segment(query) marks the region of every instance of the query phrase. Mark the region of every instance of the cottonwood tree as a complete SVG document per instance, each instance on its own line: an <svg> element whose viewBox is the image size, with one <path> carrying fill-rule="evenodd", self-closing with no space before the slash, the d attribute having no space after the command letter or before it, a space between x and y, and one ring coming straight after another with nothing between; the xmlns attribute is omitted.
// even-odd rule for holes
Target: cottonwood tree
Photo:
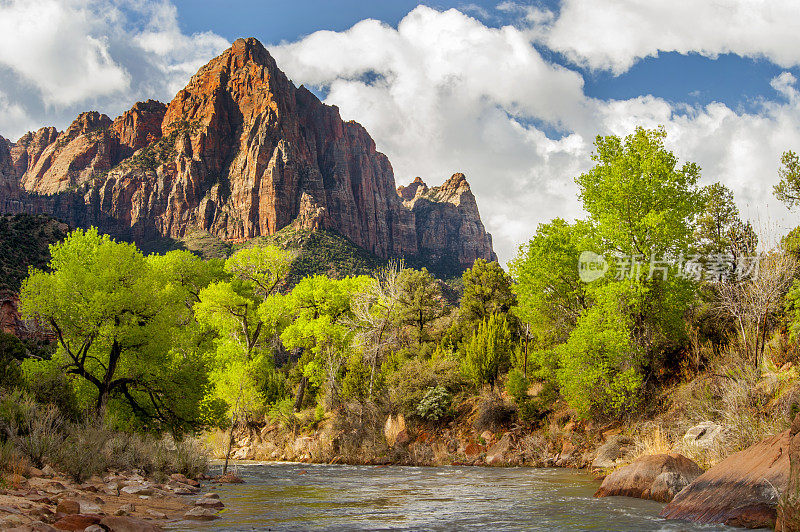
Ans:
<svg viewBox="0 0 800 532"><path fill-rule="evenodd" d="M292 321L281 333L281 341L289 349L298 348L305 351L299 362L302 375L296 394L295 411L301 407L308 383L318 387L326 385L329 393L328 398L332 406L338 403L339 388L338 375L348 356L354 332L346 323L353 321L352 299L355 294L363 290L371 281L369 277L361 276L335 280L322 275L316 275L302 279L286 297L286 307Z"/></svg>
<svg viewBox="0 0 800 532"><path fill-rule="evenodd" d="M249 248L238 252L225 261L224 270L233 277L230 281L219 281L211 284L199 292L198 301L193 307L198 321L217 332L215 386L217 395L224 399L230 407L230 433L223 474L227 471L235 428L260 401L259 393L255 384L255 374L269 367L272 361L265 349L265 341L278 335L281 323L273 312L277 289L288 273L294 257L292 253L273 246Z"/></svg>
<svg viewBox="0 0 800 532"><path fill-rule="evenodd" d="M200 357L187 357L173 349L186 317L186 307L170 286L157 261L144 257L134 245L117 242L93 229L75 230L63 241L51 246L50 272L33 271L23 284L21 292L21 310L24 316L48 324L55 334L59 347L56 357L67 373L85 381L96 390L95 413L105 415L110 398L120 398L137 415L170 423L174 427L194 423L185 409L191 407L183 398L194 397L206 382Z"/></svg>

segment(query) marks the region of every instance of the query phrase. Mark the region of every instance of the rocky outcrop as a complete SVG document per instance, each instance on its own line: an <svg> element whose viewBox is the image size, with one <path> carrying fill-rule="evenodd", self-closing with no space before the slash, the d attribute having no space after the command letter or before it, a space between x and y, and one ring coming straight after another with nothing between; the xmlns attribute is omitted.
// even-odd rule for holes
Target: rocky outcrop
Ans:
<svg viewBox="0 0 800 532"><path fill-rule="evenodd" d="M800 530L800 414L797 414L794 419L789 432L789 446L788 450L789 458L789 469L787 485L786 489L782 497L782 502L779 506L776 527L776 531L783 532L795 531Z"/></svg>
<svg viewBox="0 0 800 532"><path fill-rule="evenodd" d="M406 206L396 190L392 166L362 126L342 120L336 107L326 105L304 87L295 87L256 39L238 39L233 46L201 69L167 106L155 101L139 103L114 121L96 112L82 113L64 133L48 127L26 135L9 148L11 164L23 191L12 202L1 207L8 212L46 212L76 226L94 225L118 237L144 240L162 236L181 238L191 231L205 230L220 238L236 241L272 234L290 225L303 230L332 230L379 257L417 258L434 269L440 264L463 270L477 258L494 259L490 238L481 223L474 197L463 175L458 173L442 186L429 189L421 181ZM0 145L0 173L4 154Z"/></svg>
<svg viewBox="0 0 800 532"><path fill-rule="evenodd" d="M659 515L669 519L681 519L707 523L719 523L750 528L771 528L775 526L777 507L782 493L786 490L789 474L789 431L787 430L730 456L698 477L669 503Z"/></svg>
<svg viewBox="0 0 800 532"><path fill-rule="evenodd" d="M497 260L492 245L491 235L487 233L481 220L476 200L463 173L456 173L441 186L429 188L418 176L408 187L398 187L398 193L406 207L412 211L414 215L418 240L418 254L423 262L440 271L459 271L480 258L488 261Z"/></svg>
<svg viewBox="0 0 800 532"><path fill-rule="evenodd" d="M626 496L653 500L661 502L670 502L674 497L678 493L703 473L702 469L694 462L682 455L675 453L644 456L608 475L604 480L594 497L621 496Z"/></svg>

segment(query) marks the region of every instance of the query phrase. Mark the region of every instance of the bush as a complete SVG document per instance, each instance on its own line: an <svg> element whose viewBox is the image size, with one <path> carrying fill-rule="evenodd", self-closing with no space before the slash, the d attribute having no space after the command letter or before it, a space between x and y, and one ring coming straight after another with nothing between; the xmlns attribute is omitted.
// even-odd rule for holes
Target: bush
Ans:
<svg viewBox="0 0 800 532"><path fill-rule="evenodd" d="M452 397L444 386L439 385L434 387L428 388L423 398L417 406L416 413L424 419L432 421L437 421L449 415L451 411Z"/></svg>
<svg viewBox="0 0 800 532"><path fill-rule="evenodd" d="M528 396L529 381L525 377L522 371L513 368L508 374L506 384L506 390L514 399L517 404L518 405L526 400Z"/></svg>
<svg viewBox="0 0 800 532"><path fill-rule="evenodd" d="M444 357L434 357L429 361L413 358L396 363L398 369L390 374L387 379L389 390L390 401L400 412L407 416L415 416L417 407L424 397L426 391L433 387L442 386L451 393L456 393L468 385L461 372L458 362L450 358Z"/></svg>
<svg viewBox="0 0 800 532"><path fill-rule="evenodd" d="M112 435L97 421L89 421L79 424L70 424L66 429L66 437L62 440L54 459L58 468L65 473L76 482L80 483L92 476L104 472L108 467L108 456L106 452L106 444Z"/></svg>
<svg viewBox="0 0 800 532"><path fill-rule="evenodd" d="M35 401L40 404L48 404L55 405L59 410L64 418L71 420L77 420L80 415L80 411L74 389L56 360L44 360L26 359L21 365L25 387Z"/></svg>
<svg viewBox="0 0 800 532"><path fill-rule="evenodd" d="M53 458L56 454L63 437L60 431L64 422L56 407L52 405L39 406L28 397L24 397L18 408L7 421L6 429L10 440L24 456L28 458L35 466L40 468L44 466L45 460Z"/></svg>
<svg viewBox="0 0 800 532"><path fill-rule="evenodd" d="M494 394L489 394L481 397L477 406L475 420L473 424L478 433L487 430L496 431L509 425L512 421L517 410L515 406L507 403L500 397Z"/></svg>
<svg viewBox="0 0 800 532"><path fill-rule="evenodd" d="M353 353L348 359L346 366L346 372L343 379L340 393L343 400L363 401L367 398L369 391L370 370L364 362L360 353Z"/></svg>

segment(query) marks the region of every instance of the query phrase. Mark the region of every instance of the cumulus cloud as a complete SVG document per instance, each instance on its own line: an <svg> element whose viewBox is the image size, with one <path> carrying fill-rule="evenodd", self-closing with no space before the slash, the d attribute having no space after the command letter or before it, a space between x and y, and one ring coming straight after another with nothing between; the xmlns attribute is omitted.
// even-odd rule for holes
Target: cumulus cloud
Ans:
<svg viewBox="0 0 800 532"><path fill-rule="evenodd" d="M22 120L18 114L0 113L0 133L15 139L34 124L64 127L80 112L95 109L113 116L130 107L136 100L150 98L169 100L201 65L228 46L226 40L212 33L185 35L178 28L176 8L166 0L7 0L0 3L0 83L9 101L27 117Z"/></svg>
<svg viewBox="0 0 800 532"><path fill-rule="evenodd" d="M745 57L766 58L783 67L800 66L800 48L796 37L800 34L797 0L717 0L710 2L689 0L563 0L558 16L538 27L538 39L552 49L563 53L575 63L593 69L610 70L617 74L625 72L640 58L657 55L660 51L685 53L694 52L710 57L730 52Z"/></svg>
<svg viewBox="0 0 800 532"><path fill-rule="evenodd" d="M676 104L650 96L614 101L595 100L584 93L582 76L545 60L530 43L531 29L520 25L492 29L463 13L418 7L393 28L372 20L363 21L344 32L317 32L299 41L271 49L282 67L295 81L325 88L327 102L339 106L344 119L355 119L365 125L392 162L399 184L420 175L432 186L440 183L455 171L464 171L473 187L487 228L494 234L496 248L502 260L510 260L519 245L533 234L538 224L557 216L572 218L581 216L573 178L590 167L595 134L628 134L637 126L666 126L669 146L683 159L698 162L703 168L704 184L719 180L732 187L746 216L783 220L785 210L772 199L771 190L781 150L800 144L800 111L794 78L789 72L776 77L771 84L781 102L764 101L756 113L737 113L719 102L703 107ZM548 19L538 11L532 14L515 4L505 3L502 8L541 20Z"/></svg>

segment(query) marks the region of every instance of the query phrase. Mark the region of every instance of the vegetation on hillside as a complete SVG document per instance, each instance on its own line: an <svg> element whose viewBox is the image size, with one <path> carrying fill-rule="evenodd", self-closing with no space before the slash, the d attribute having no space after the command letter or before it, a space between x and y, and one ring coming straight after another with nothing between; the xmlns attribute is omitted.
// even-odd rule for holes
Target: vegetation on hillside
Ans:
<svg viewBox="0 0 800 532"><path fill-rule="evenodd" d="M30 267L42 269L46 266L50 258L49 246L65 237L67 232L66 225L44 215L37 216L25 214L0 216L0 289L7 289L18 291L22 281L27 275Z"/></svg>

